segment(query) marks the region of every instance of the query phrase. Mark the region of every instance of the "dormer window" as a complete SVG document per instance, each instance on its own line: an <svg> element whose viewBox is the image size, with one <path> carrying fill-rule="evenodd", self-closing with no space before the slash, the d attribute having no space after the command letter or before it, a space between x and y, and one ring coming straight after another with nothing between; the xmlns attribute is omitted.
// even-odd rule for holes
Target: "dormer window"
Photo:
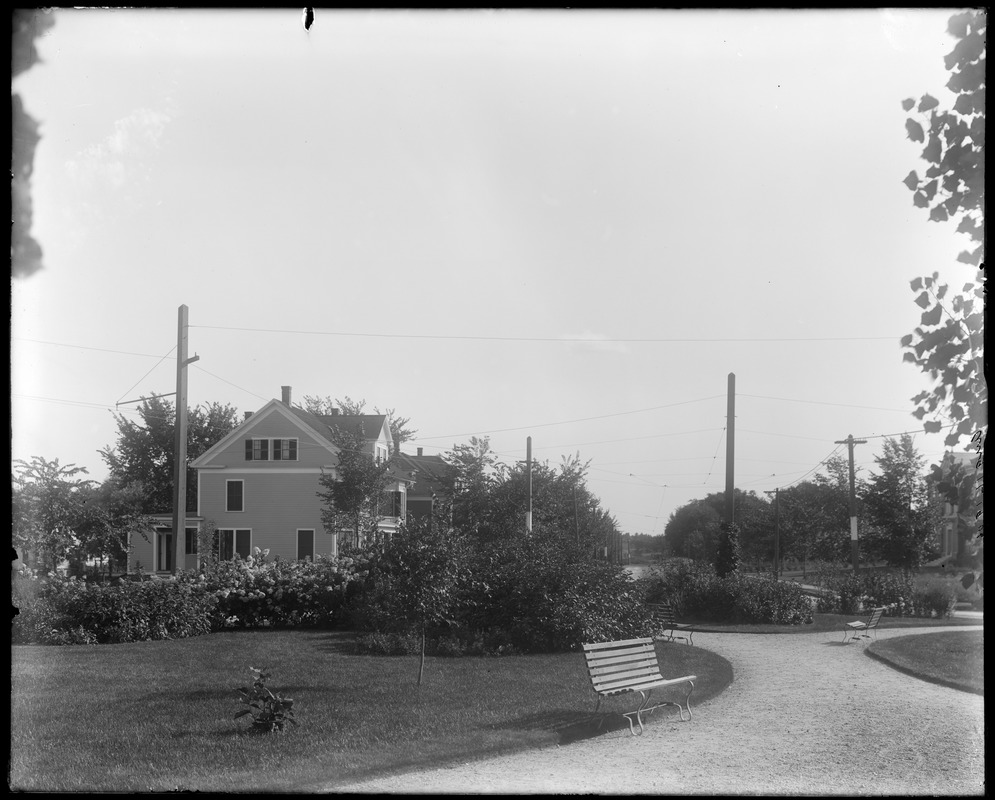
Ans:
<svg viewBox="0 0 995 800"><path fill-rule="evenodd" d="M266 438L247 438L245 442L245 461L262 461L273 460L294 461L298 460L298 438L276 438L272 439Z"/></svg>

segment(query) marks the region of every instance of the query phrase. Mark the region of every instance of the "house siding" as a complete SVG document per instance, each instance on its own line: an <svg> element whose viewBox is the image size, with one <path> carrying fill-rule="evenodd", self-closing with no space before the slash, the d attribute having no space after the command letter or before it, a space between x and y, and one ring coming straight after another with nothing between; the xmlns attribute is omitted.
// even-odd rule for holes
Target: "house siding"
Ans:
<svg viewBox="0 0 995 800"><path fill-rule="evenodd" d="M315 529L315 555L334 555L337 551L335 537L325 532L321 520L322 501L317 495L319 488L319 470L289 467L293 462L286 462L289 468L281 469L270 464L268 469L260 468L205 470L199 476L199 513L213 529L247 529L251 531L251 547L270 551L269 558L295 559L297 555L297 529ZM243 480L244 511L239 512L226 511L227 482L234 479Z"/></svg>

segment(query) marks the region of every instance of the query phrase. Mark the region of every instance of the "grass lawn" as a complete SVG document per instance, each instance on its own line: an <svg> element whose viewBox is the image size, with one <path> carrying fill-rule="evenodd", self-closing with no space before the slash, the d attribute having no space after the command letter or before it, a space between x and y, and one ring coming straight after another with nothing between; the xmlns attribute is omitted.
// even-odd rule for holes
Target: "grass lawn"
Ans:
<svg viewBox="0 0 995 800"><path fill-rule="evenodd" d="M12 652L10 789L21 790L142 792L178 789L228 791L307 791L310 787L504 751L561 744L596 735L595 701L581 653L490 658L428 658L423 686L417 686L417 657L378 657L353 654L348 633L308 631L251 631L214 634L185 640L70 647L14 646ZM270 687L294 698L298 726L276 734L251 734L247 719L232 720L242 707L236 688L251 683L250 666L271 670ZM698 674L691 707L721 692L732 680L731 664L702 648L663 642L657 645L664 675ZM651 725L677 717L675 709L665 708L648 718ZM614 715L605 728L628 731L627 722Z"/></svg>
<svg viewBox="0 0 995 800"><path fill-rule="evenodd" d="M867 648L870 654L896 668L926 680L977 694L984 694L983 660L983 631L953 631L898 637L873 643Z"/></svg>

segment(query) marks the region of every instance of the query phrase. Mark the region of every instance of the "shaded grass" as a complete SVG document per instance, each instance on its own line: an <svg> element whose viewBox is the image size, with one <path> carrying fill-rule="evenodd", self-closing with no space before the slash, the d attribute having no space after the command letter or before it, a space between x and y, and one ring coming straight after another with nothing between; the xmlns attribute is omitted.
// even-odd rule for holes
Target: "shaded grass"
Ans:
<svg viewBox="0 0 995 800"><path fill-rule="evenodd" d="M156 791L178 789L229 791L299 791L360 780L365 777L521 749L559 745L598 734L595 701L581 653L491 658L428 659L424 684L417 687L417 656L386 657L353 655L350 635L336 632L254 631L221 633L186 640L75 647L13 646L10 787L22 790L87 791ZM271 670L270 688L294 698L298 726L276 734L250 734L246 720L232 720L240 705L236 688L250 683L249 666ZM657 647L664 675L698 674L692 705L714 697L732 681L732 668L724 659L700 647L660 642ZM627 723L613 715L604 729L629 732ZM677 716L668 708L648 717L651 725Z"/></svg>
<svg viewBox="0 0 995 800"><path fill-rule="evenodd" d="M925 680L976 694L984 695L984 684L983 631L952 631L899 637L871 643L867 649L868 654L899 670Z"/></svg>
<svg viewBox="0 0 995 800"><path fill-rule="evenodd" d="M786 625L764 624L736 624L700 621L690 618L680 620L695 624L695 632L762 634L774 633L785 634L795 634L837 632L842 636L844 624L855 620L866 619L867 615L813 614L812 624ZM903 628L955 626L974 626L982 624L984 620L964 617L939 618L895 617L886 616L880 620L880 630ZM702 644L707 646L707 642L702 640Z"/></svg>

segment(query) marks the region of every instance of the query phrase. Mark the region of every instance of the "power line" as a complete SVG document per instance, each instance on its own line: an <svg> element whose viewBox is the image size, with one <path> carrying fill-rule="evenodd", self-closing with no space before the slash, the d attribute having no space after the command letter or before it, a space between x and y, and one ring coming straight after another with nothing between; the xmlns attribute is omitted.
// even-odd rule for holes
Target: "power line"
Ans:
<svg viewBox="0 0 995 800"><path fill-rule="evenodd" d="M131 387L120 396L123 397L128 394L143 380L163 362L176 348L175 344L166 354L162 356L156 364L151 368ZM121 398L119 396L119 403Z"/></svg>
<svg viewBox="0 0 995 800"><path fill-rule="evenodd" d="M633 410L562 421L521 426L510 428L485 430L434 436L420 436L413 440L418 442L436 439L455 438L496 433L510 432L582 422L653 411L706 401L723 396L721 395L713 395L708 397L685 401L642 409Z"/></svg>
<svg viewBox="0 0 995 800"><path fill-rule="evenodd" d="M765 399L790 402L838 407L888 411L892 411L909 414L913 412L909 409L899 409L846 404L786 398L746 394L740 394L737 396L759 399Z"/></svg>
<svg viewBox="0 0 995 800"><path fill-rule="evenodd" d="M201 325L191 325L190 327L210 329L249 332L321 336L347 336L371 338L493 341L584 343L590 344L613 343L720 343L743 342L794 342L898 340L898 336L856 337L789 337L705 338L604 338L596 339L577 337L530 337L462 335L410 334L395 334L360 332L326 331L313 331L290 329L268 329L233 326Z"/></svg>
<svg viewBox="0 0 995 800"><path fill-rule="evenodd" d="M109 353L114 354L119 354L151 358L161 358L158 355L93 347L74 344L47 341L28 338L16 337L12 337L11 341L22 341L55 346Z"/></svg>

